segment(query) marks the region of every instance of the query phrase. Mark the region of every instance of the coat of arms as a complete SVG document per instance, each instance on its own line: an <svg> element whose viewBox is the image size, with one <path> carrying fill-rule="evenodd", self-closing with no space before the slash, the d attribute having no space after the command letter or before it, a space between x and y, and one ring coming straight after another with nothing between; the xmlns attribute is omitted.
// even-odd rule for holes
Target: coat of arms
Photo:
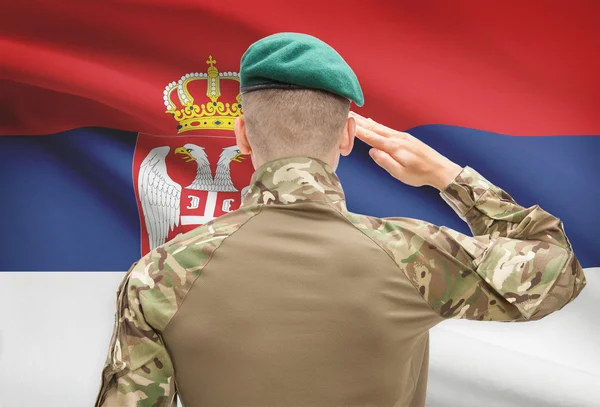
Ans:
<svg viewBox="0 0 600 407"><path fill-rule="evenodd" d="M235 139L231 131L236 117L242 114L238 74L234 72L219 72L215 66L216 62L211 56L207 61L209 67L206 73L198 72L186 74L178 81L167 84L163 96L166 113L171 114L177 122L177 135L163 136L139 134L133 161L134 182L141 223L142 255L163 244L180 233L184 233L215 218L238 208L247 189L253 170L250 160L245 160L235 145ZM223 83L231 83L230 102L223 102L227 97L227 91L221 88ZM203 91L207 97L198 97L204 104L195 100L191 93Z"/></svg>

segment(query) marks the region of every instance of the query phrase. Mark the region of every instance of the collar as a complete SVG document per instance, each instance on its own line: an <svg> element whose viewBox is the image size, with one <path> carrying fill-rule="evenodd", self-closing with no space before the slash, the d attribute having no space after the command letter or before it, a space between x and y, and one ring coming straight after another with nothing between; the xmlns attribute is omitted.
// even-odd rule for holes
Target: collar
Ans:
<svg viewBox="0 0 600 407"><path fill-rule="evenodd" d="M242 202L242 206L247 206L255 204L287 204L308 201L328 202L341 210L346 210L344 193L339 179L332 168L327 164L320 160L308 157L290 157L276 160L266 163L254 172L249 190Z"/></svg>

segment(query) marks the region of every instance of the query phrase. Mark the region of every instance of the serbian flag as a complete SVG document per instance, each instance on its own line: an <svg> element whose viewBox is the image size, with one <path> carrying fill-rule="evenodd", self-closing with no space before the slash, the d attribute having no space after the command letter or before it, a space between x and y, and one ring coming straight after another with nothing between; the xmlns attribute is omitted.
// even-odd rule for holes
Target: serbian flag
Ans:
<svg viewBox="0 0 600 407"><path fill-rule="evenodd" d="M238 154L232 129L234 119L243 113L238 74L240 57L251 43L269 34L286 31L311 34L334 46L356 72L365 94L365 106L356 112L400 130L408 131L462 166L471 166L512 195L523 206L539 205L562 220L575 252L584 268L600 267L600 3L591 0L574 2L524 1L483 2L477 1L271 1L115 0L98 2L78 1L11 0L0 15L0 214L2 237L1 271L119 271L102 294L110 297L123 271L150 249L238 207L253 170L250 160ZM349 210L381 217L393 216L419 218L470 234L468 228L431 188L412 188L393 179L370 160L365 144L358 141L353 154L341 160L338 172L344 186ZM39 290L50 298L38 312L60 294L70 298L75 290L52 284ZM571 405L584 405L591 389L572 391ZM489 379L497 389L512 382L498 370ZM577 372L599 366L589 354L576 367ZM546 406L554 388L550 384L536 394ZM432 365L432 380L444 376ZM437 389L452 393L440 378ZM91 391L95 391L95 372L90 373ZM470 405L463 391L461 405ZM485 405L476 396L472 405ZM64 279L75 282L77 272ZM440 397L440 405L454 405ZM50 405L46 398L36 405Z"/></svg>

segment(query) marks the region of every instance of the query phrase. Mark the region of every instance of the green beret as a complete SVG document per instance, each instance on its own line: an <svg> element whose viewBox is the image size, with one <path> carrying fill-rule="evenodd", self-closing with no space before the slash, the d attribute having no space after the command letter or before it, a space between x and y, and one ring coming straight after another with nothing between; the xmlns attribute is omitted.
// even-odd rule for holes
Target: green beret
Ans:
<svg viewBox="0 0 600 407"><path fill-rule="evenodd" d="M318 89L342 96L354 102L359 106L364 105L364 97L356 75L339 53L326 43L310 35L295 33L279 33L264 38L251 45L241 58L240 75L241 94L257 90L268 89Z"/></svg>

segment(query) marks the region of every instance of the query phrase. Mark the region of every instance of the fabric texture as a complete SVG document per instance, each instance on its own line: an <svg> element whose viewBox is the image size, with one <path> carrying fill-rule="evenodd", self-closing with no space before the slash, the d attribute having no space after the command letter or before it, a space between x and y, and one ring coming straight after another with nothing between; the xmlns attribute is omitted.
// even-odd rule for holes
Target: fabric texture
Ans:
<svg viewBox="0 0 600 407"><path fill-rule="evenodd" d="M558 219L536 207L525 209L471 168L466 167L441 195L452 202L479 236L471 237L422 221L400 218L378 219L348 212L339 180L330 166L309 157L295 157L264 164L253 176L253 183L240 209L189 232L150 252L127 274L119 290L116 325L96 407L138 402L138 406L171 406L177 390L186 405L373 405L424 406L428 367L429 329L447 318L479 320L520 321L543 318L576 298L585 285L585 278Z"/></svg>
<svg viewBox="0 0 600 407"><path fill-rule="evenodd" d="M324 42L310 35L295 33L279 33L264 38L251 45L241 58L240 73L240 84L242 94L252 91L271 88L288 89L306 88L324 90L344 97L354 102L359 106L364 105L364 97L358 80L354 72L338 52Z"/></svg>

